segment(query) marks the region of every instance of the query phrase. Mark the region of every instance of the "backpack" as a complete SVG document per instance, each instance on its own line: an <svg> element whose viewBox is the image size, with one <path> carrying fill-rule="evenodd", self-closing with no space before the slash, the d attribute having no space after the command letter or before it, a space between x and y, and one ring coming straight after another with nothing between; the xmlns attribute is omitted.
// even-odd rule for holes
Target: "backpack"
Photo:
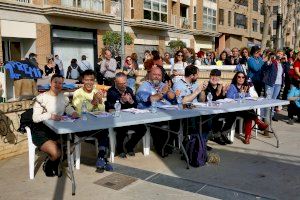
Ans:
<svg viewBox="0 0 300 200"><path fill-rule="evenodd" d="M196 133L190 135L186 145L186 150L189 160L189 164L193 167L195 167L204 166L207 161L208 155L207 157L206 142L202 135L198 133L194 134Z"/></svg>
<svg viewBox="0 0 300 200"><path fill-rule="evenodd" d="M21 114L20 122L20 126L18 130L19 132L24 133L26 132L25 127L27 126L31 128L32 128L33 122L32 116L33 114L33 108L29 108L31 109L28 109L24 112Z"/></svg>

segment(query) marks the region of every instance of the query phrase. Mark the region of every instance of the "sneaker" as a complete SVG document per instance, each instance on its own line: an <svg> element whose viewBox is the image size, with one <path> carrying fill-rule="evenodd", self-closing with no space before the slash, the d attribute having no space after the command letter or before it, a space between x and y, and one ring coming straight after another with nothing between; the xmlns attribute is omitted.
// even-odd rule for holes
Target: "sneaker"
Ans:
<svg viewBox="0 0 300 200"><path fill-rule="evenodd" d="M294 120L293 119L289 119L288 124L293 125L294 124Z"/></svg>
<svg viewBox="0 0 300 200"><path fill-rule="evenodd" d="M122 158L126 158L127 156L125 155L127 154L123 152L119 154L119 157Z"/></svg>
<svg viewBox="0 0 300 200"><path fill-rule="evenodd" d="M48 158L44 161L43 166L43 170L46 176L49 177L54 177L56 175L54 169L53 171L52 161Z"/></svg>
<svg viewBox="0 0 300 200"><path fill-rule="evenodd" d="M133 151L131 152L126 153L128 154L128 155L133 157L134 155L135 157L135 153Z"/></svg>
<svg viewBox="0 0 300 200"><path fill-rule="evenodd" d="M213 141L220 145L226 145L226 144L221 137L217 137L216 139L215 137Z"/></svg>
<svg viewBox="0 0 300 200"><path fill-rule="evenodd" d="M113 171L113 169L112 165L111 165L108 163L106 163L104 167L104 170L109 171Z"/></svg>
<svg viewBox="0 0 300 200"><path fill-rule="evenodd" d="M104 158L97 158L96 167L97 168L104 169L106 164L106 162Z"/></svg>

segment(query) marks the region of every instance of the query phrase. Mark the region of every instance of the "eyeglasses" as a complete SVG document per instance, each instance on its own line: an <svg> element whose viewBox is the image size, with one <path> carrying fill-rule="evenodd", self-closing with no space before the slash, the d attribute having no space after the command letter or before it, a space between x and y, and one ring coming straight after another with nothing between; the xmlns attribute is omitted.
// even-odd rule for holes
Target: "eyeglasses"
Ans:
<svg viewBox="0 0 300 200"><path fill-rule="evenodd" d="M181 54L176 55L179 57L180 57L184 56Z"/></svg>
<svg viewBox="0 0 300 200"><path fill-rule="evenodd" d="M237 78L245 79L245 77L243 76L237 76Z"/></svg>

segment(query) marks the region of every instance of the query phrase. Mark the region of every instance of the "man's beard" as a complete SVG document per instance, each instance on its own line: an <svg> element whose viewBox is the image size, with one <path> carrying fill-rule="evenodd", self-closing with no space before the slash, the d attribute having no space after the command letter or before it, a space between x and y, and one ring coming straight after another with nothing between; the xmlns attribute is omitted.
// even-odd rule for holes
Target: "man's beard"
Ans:
<svg viewBox="0 0 300 200"><path fill-rule="evenodd" d="M153 83L155 87L160 86L158 85L162 82L159 80L152 80L152 84Z"/></svg>

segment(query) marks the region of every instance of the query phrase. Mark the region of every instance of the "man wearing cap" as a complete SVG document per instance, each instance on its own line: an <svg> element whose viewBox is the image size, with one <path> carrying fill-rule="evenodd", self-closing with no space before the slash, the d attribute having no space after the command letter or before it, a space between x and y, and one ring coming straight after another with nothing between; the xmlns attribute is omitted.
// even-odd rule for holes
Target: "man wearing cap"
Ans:
<svg viewBox="0 0 300 200"><path fill-rule="evenodd" d="M209 82L206 89L202 92L201 97L201 101L204 102L206 101L208 93L211 93L213 97L212 101L215 101L219 99L223 99L226 97L226 93L228 89L228 85L220 82L221 78L221 71L217 69L213 69L210 73L210 77ZM222 129L223 123L219 121L219 118L227 118L227 114L222 114L222 116L217 116L213 118L211 122L213 126L211 126L213 134L213 141L221 145L231 144L232 143L227 137L226 132L228 128L227 129L226 122L224 126L226 128ZM232 129L230 125L229 130Z"/></svg>

